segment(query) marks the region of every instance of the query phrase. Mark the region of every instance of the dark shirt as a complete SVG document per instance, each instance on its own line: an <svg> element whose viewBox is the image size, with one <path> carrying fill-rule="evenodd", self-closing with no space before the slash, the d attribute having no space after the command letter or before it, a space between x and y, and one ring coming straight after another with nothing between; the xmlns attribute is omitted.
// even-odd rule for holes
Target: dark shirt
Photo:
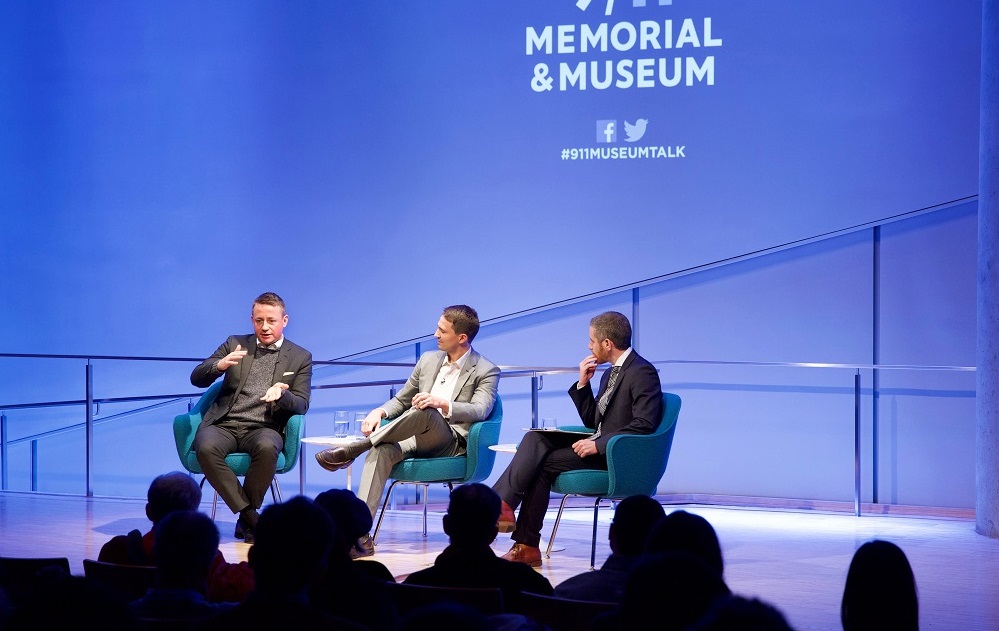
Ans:
<svg viewBox="0 0 999 631"><path fill-rule="evenodd" d="M500 588L503 592L504 604L507 611L520 612L518 593L523 591L549 595L553 594L553 588L549 580L527 565L502 559L488 546L458 546L451 544L440 553L431 567L414 572L405 579L403 583L443 587Z"/></svg>
<svg viewBox="0 0 999 631"><path fill-rule="evenodd" d="M585 572L569 577L554 587L554 595L560 598L591 601L620 603L622 598L627 577L637 561L639 557L616 554L611 554L599 569Z"/></svg>

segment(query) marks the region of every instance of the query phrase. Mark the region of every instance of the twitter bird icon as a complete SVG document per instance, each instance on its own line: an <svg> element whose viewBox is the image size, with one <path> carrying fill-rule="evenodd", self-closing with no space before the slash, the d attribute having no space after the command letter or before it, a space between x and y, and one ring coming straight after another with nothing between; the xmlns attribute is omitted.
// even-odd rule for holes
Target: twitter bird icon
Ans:
<svg viewBox="0 0 999 631"><path fill-rule="evenodd" d="M646 119L637 119L634 124L624 121L624 126L626 137L626 142L637 142L643 137L646 131L648 120Z"/></svg>

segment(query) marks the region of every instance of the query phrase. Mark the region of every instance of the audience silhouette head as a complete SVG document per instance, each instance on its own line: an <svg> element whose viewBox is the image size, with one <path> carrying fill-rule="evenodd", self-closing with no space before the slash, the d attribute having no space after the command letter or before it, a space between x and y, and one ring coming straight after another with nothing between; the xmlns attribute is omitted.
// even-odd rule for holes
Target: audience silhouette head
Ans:
<svg viewBox="0 0 999 631"><path fill-rule="evenodd" d="M498 533L497 524L501 510L501 501L499 495L490 487L480 483L462 484L451 493L447 511L443 518L443 529L449 537L452 544L463 545L489 545L494 541Z"/></svg>
<svg viewBox="0 0 999 631"><path fill-rule="evenodd" d="M724 565L720 543L716 532L713 527L704 517L682 510L676 510L667 515L653 528L646 543L646 553L656 553L682 551L691 553L703 560L706 564L717 572L719 576L723 576Z"/></svg>
<svg viewBox="0 0 999 631"><path fill-rule="evenodd" d="M248 551L248 561L254 572L256 591L261 593L287 595L307 593L310 586L322 576L327 566L327 559L335 538L335 527L328 513L309 498L299 495L281 503L268 505L261 513L255 532L255 543Z"/></svg>
<svg viewBox="0 0 999 631"><path fill-rule="evenodd" d="M220 537L218 529L210 517L199 511L182 510L171 512L161 519L155 529L155 537L153 550L157 571L158 581L161 587L192 588L207 593L207 577L218 552Z"/></svg>
<svg viewBox="0 0 999 631"><path fill-rule="evenodd" d="M358 542L360 538L370 531L373 522L368 506L349 489L330 489L322 492L315 498L315 502L329 514L335 524L337 546L334 551L337 554L343 553L349 555L351 548L357 548L358 553L363 551Z"/></svg>
<svg viewBox="0 0 999 631"><path fill-rule="evenodd" d="M650 533L657 523L663 519L665 515L664 507L653 498L645 495L634 495L623 499L617 504L608 533L609 542L612 552L629 556L637 556L642 553Z"/></svg>
<svg viewBox="0 0 999 631"><path fill-rule="evenodd" d="M202 492L200 487L192 477L186 473L178 471L174 471L157 476L150 484L147 491L146 516L155 524L172 511L187 511L198 510L202 497Z"/></svg>
<svg viewBox="0 0 999 631"><path fill-rule="evenodd" d="M917 590L913 571L905 554L897 545L888 541L875 539L862 544L855 553L849 566L841 606L841 620L844 631L862 631L891 628L901 631L914 631L918 629L918 605Z"/></svg>
<svg viewBox="0 0 999 631"><path fill-rule="evenodd" d="M733 595L719 599L711 609L699 622L688 628L688 631L794 631L787 621L782 612L772 605L757 598L749 598Z"/></svg>

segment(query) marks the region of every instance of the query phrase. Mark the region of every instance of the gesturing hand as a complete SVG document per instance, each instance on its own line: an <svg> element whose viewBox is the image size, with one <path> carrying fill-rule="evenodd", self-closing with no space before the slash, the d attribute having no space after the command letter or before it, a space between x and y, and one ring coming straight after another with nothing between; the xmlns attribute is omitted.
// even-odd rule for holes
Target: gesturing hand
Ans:
<svg viewBox="0 0 999 631"><path fill-rule="evenodd" d="M237 345L236 349L228 354L217 362L216 367L222 373L230 367L239 363L242 358L246 356L247 352L245 349L242 349L241 345Z"/></svg>

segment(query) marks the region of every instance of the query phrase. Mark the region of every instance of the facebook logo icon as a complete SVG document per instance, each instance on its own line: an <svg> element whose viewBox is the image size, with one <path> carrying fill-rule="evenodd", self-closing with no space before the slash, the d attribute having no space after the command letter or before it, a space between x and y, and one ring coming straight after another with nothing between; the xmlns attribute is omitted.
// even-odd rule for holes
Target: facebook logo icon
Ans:
<svg viewBox="0 0 999 631"><path fill-rule="evenodd" d="M599 143L612 143L617 141L617 128L615 120L598 120L596 123L596 141Z"/></svg>

